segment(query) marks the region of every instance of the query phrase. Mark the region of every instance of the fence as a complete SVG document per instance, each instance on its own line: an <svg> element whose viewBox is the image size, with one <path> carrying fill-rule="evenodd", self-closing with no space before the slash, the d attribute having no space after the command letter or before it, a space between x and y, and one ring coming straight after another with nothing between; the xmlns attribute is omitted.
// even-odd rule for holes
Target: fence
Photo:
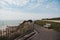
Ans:
<svg viewBox="0 0 60 40"><path fill-rule="evenodd" d="M26 26L22 27L21 26L18 30L16 29L20 26L13 26L15 27L10 26L12 27L7 27L6 30L2 30L0 33L0 40L13 40L18 37L21 36L23 36L30 33L34 30L32 27L33 26L29 26L25 27Z"/></svg>

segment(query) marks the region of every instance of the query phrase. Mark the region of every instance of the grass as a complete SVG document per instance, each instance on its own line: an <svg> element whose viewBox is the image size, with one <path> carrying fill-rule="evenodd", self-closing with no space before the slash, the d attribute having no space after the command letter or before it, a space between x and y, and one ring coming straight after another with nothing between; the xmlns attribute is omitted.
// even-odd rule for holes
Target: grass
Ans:
<svg viewBox="0 0 60 40"><path fill-rule="evenodd" d="M18 37L21 37L32 32L33 32L32 26L30 29L29 26L25 27L22 22L19 26L18 24L16 31L14 31L9 34L8 33L8 37L7 35L4 36L0 36L0 40L13 40ZM9 37L9 35L10 35L10 36Z"/></svg>
<svg viewBox="0 0 60 40"><path fill-rule="evenodd" d="M56 17L58 18L47 18L41 20L60 20L60 17Z"/></svg>
<svg viewBox="0 0 60 40"><path fill-rule="evenodd" d="M38 25L43 26L47 23L51 24L51 28L50 26L49 29L53 29L60 32L60 23L53 22L45 21L40 20L36 20L34 23Z"/></svg>

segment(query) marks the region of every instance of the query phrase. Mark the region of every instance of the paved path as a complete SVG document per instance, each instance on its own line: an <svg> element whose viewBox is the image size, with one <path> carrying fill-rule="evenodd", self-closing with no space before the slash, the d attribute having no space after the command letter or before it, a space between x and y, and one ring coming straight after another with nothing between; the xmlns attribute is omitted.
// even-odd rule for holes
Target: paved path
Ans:
<svg viewBox="0 0 60 40"><path fill-rule="evenodd" d="M37 32L38 33L27 40L60 40L60 32L57 32L57 31L44 28L37 25L34 25L34 28Z"/></svg>
<svg viewBox="0 0 60 40"><path fill-rule="evenodd" d="M60 23L60 20L44 20L42 21L46 21L55 22Z"/></svg>

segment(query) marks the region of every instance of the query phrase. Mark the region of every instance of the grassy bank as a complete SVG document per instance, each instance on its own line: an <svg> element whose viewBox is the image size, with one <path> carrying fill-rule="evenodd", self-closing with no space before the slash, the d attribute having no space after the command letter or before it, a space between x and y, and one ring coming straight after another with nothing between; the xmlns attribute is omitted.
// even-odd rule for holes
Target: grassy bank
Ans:
<svg viewBox="0 0 60 40"><path fill-rule="evenodd" d="M51 24L51 28L50 26L49 29L53 29L57 31L60 31L60 23L53 22L45 21L40 20L36 20L34 23L39 25L43 27L46 23L47 23Z"/></svg>
<svg viewBox="0 0 60 40"><path fill-rule="evenodd" d="M41 20L60 20L60 17L56 17L58 18L47 18Z"/></svg>
<svg viewBox="0 0 60 40"><path fill-rule="evenodd" d="M8 35L0 36L0 40L13 40L18 37L21 37L30 33L34 31L33 30L31 26L26 24L24 26L24 23L20 23L22 24L18 25L15 31L11 30L13 31L10 31L10 33L5 33Z"/></svg>

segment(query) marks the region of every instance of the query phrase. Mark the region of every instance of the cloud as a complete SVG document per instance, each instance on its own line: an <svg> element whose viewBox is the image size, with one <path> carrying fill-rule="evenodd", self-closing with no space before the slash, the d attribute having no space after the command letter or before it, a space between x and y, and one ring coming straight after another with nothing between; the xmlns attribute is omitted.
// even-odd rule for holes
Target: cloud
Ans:
<svg viewBox="0 0 60 40"><path fill-rule="evenodd" d="M29 13L20 12L7 10L0 10L0 20L25 20L32 19L33 20L45 18L56 17L60 15L57 14L48 14L44 13L46 14L41 13L41 14ZM55 15L55 16L54 17L54 15Z"/></svg>
<svg viewBox="0 0 60 40"><path fill-rule="evenodd" d="M0 19L3 20L17 19L38 19L50 17L55 17L60 16L60 6L58 5L60 5L58 1L56 0L0 0Z"/></svg>
<svg viewBox="0 0 60 40"><path fill-rule="evenodd" d="M19 19L19 17L23 18L21 17L24 16L24 13L14 11L4 10L0 10L0 20L10 20Z"/></svg>
<svg viewBox="0 0 60 40"><path fill-rule="evenodd" d="M40 13L41 9L42 11L43 12L49 9L49 11L54 10L55 10L58 8L59 10L58 5L56 0L0 0L0 8L8 9L12 9L10 10L14 9L27 11L27 10L31 12L31 11L35 12L33 11L38 12L38 11L34 11L36 10L40 10L39 13ZM56 9L55 9L55 8L56 8Z"/></svg>
<svg viewBox="0 0 60 40"><path fill-rule="evenodd" d="M4 7L9 8L7 7L11 8L15 6L18 7L19 6L23 6L29 2L29 0L0 0L0 6L4 8Z"/></svg>

